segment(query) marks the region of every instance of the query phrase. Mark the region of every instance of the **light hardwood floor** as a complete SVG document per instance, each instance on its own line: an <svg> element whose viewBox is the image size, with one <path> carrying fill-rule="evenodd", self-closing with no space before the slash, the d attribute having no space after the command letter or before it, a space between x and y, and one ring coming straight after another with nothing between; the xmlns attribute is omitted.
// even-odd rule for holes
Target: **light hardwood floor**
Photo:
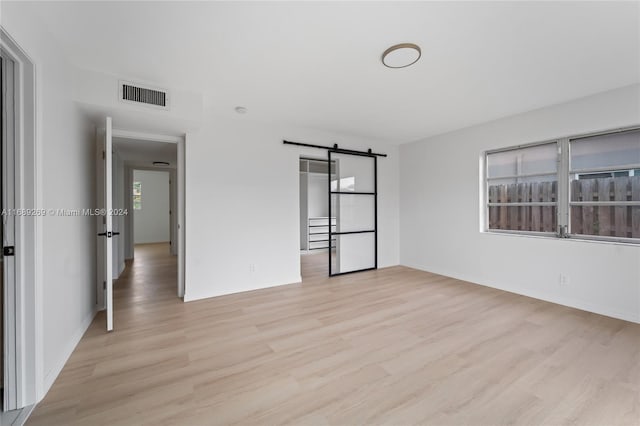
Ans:
<svg viewBox="0 0 640 426"><path fill-rule="evenodd" d="M419 424L454 425L549 424L638 425L640 421L640 325L625 322L403 267L395 267L330 279L316 276L302 283L182 304L175 296L175 261L162 246L146 246L116 285L115 332L106 334L102 315L96 318L43 402L36 408L29 425L109 425L326 424Z"/></svg>
<svg viewBox="0 0 640 426"><path fill-rule="evenodd" d="M301 254L300 258L301 260L301 272L302 280L306 283L313 281L322 280L326 278L328 274L328 255L326 251L322 251L318 252L314 252Z"/></svg>

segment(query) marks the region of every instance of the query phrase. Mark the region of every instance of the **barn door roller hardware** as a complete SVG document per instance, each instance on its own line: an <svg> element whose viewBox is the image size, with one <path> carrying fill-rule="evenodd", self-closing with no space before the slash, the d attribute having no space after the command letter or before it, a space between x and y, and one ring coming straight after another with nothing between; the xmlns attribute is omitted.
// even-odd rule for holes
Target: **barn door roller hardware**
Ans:
<svg viewBox="0 0 640 426"><path fill-rule="evenodd" d="M371 156L387 157L387 154L375 153L370 149L366 151L361 151L339 148L338 144L334 144L333 146L326 146L296 142L291 141L283 140L283 144L300 146L307 147L322 149L330 150L337 153L341 153L358 155Z"/></svg>

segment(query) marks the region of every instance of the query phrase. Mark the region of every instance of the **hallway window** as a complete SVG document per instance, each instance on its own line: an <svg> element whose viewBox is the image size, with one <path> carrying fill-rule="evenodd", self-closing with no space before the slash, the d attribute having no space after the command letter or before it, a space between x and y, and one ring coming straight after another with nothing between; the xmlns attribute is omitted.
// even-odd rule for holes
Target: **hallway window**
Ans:
<svg viewBox="0 0 640 426"><path fill-rule="evenodd" d="M136 210L141 210L142 202L142 197L141 182L133 182L133 209Z"/></svg>

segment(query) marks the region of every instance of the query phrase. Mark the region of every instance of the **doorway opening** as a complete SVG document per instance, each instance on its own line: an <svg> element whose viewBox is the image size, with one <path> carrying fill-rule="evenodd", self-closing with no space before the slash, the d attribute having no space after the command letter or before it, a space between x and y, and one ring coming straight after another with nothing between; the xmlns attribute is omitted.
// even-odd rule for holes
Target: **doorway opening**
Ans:
<svg viewBox="0 0 640 426"><path fill-rule="evenodd" d="M326 193L330 180L335 177L335 161L330 170L326 159L301 156L299 160L300 237L301 263L301 274L304 282L315 278L325 278L329 273L328 252L330 247L335 247L335 238L329 239L330 226L334 232L336 228L336 218L329 213L329 198Z"/></svg>
<svg viewBox="0 0 640 426"><path fill-rule="evenodd" d="M326 159L301 156L299 160L299 193L301 269L302 281L308 281L315 278L329 277L376 269L378 265L377 210L377 158L387 156L371 151L359 151L339 148L337 144L331 147L284 140L283 144L322 149L328 151Z"/></svg>
<svg viewBox="0 0 640 426"><path fill-rule="evenodd" d="M133 230L133 257L137 264L153 262L154 253L159 257L166 255L177 256L177 247L174 229L177 224L175 212L176 208L175 204L176 198L171 183L175 183L175 170L158 170L136 169L133 172L132 197ZM169 167L169 161L164 161L165 167Z"/></svg>
<svg viewBox="0 0 640 426"><path fill-rule="evenodd" d="M155 135L112 129L111 169L112 237L112 304L113 328L117 329L118 321L127 322L127 317L118 317L118 311L133 303L145 303L145 297L155 295L154 285L161 285L165 294L178 300L184 296L184 275L180 266L184 261L184 221L184 196L183 183L184 137ZM109 331L109 306L107 303L107 327Z"/></svg>

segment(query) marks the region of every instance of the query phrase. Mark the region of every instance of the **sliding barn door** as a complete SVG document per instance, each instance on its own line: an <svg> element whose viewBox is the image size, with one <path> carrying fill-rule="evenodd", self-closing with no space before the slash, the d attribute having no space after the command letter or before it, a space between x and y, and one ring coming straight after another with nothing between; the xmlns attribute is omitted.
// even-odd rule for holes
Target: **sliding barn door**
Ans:
<svg viewBox="0 0 640 426"><path fill-rule="evenodd" d="M328 151L329 167L335 163L335 173L329 172L329 210L331 218L336 222L335 230L330 228L329 272L331 276L373 269L377 269L377 164L376 157L372 155L347 153L339 150Z"/></svg>

